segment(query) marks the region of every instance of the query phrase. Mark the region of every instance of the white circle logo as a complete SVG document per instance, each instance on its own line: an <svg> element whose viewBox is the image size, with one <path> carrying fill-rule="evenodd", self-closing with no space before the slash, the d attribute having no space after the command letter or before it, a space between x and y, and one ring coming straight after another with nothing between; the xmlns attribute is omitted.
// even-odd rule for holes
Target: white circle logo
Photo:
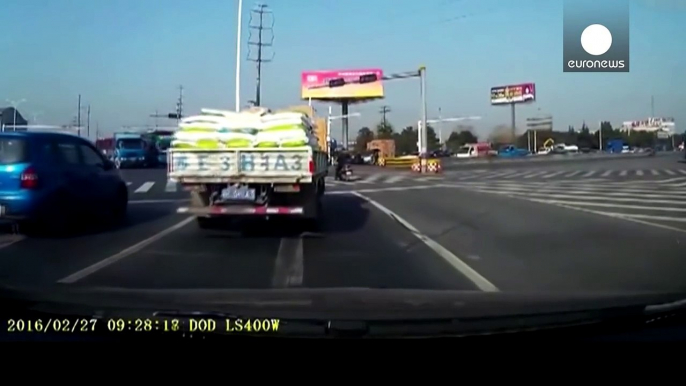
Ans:
<svg viewBox="0 0 686 386"><path fill-rule="evenodd" d="M581 35L581 45L586 52L591 55L597 56L605 54L612 46L612 35L608 28L600 24L592 24L585 28Z"/></svg>

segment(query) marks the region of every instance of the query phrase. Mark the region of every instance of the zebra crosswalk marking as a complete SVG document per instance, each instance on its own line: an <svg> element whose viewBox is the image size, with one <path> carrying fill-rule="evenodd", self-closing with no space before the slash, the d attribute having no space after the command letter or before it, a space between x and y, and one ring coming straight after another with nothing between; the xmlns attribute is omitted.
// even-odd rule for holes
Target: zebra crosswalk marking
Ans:
<svg viewBox="0 0 686 386"><path fill-rule="evenodd" d="M449 184L443 184L447 187L470 190L487 194L495 194L513 198L526 200L540 204L551 205L632 222L686 234L686 192L681 187L686 185L684 176L659 181L651 184L624 184L605 180L592 184L585 180L574 180L563 183L556 181L509 181L482 183L472 182Z"/></svg>
<svg viewBox="0 0 686 386"><path fill-rule="evenodd" d="M155 184L155 182L146 182L144 183L133 192L135 193L145 193L149 191Z"/></svg>
<svg viewBox="0 0 686 386"><path fill-rule="evenodd" d="M168 181L165 187L165 192L176 192L178 189L178 185L176 182L172 181Z"/></svg>

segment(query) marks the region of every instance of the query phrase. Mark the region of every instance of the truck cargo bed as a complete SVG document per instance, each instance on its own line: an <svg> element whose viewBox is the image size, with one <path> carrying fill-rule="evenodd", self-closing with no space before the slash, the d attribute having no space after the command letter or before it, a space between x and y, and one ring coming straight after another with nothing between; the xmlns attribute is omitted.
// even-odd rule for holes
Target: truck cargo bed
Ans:
<svg viewBox="0 0 686 386"><path fill-rule="evenodd" d="M328 169L327 156L325 152L315 150L310 147L300 147L296 148L258 149L253 148L200 150L196 149L169 149L168 156L168 178L183 184L228 183L278 184L301 183L311 183L314 177L326 173Z"/></svg>

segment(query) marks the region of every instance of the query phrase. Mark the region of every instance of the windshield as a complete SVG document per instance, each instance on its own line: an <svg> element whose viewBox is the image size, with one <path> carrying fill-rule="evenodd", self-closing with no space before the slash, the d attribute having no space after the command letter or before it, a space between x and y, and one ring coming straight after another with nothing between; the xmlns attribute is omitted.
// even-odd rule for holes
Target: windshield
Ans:
<svg viewBox="0 0 686 386"><path fill-rule="evenodd" d="M164 138L159 138L157 141L157 145L158 149L164 151L168 149L170 147L172 139L171 137L162 137Z"/></svg>
<svg viewBox="0 0 686 386"><path fill-rule="evenodd" d="M254 7L234 1L174 1L164 7L151 1L10 1L3 18L4 54L20 60L2 60L0 107L0 284L25 286L47 296L65 289L102 294L103 303L125 293L132 295L116 304L133 309L159 295L154 311L205 311L259 304L264 315L275 305L310 311L311 317L353 319L369 309L392 319L401 311L430 319L421 290L454 305L438 311L460 313L460 304L481 301L460 297L473 292L528 304L555 295L594 296L686 291L686 154L683 148L686 125L686 0L457 0L336 2L319 0L273 1ZM334 291L369 294L365 299L330 299ZM380 305L372 300L393 295L395 301ZM179 300L203 292L188 306ZM27 132L8 132L14 121Z"/></svg>
<svg viewBox="0 0 686 386"><path fill-rule="evenodd" d="M118 147L122 149L133 150L143 149L144 147L144 142L140 139L121 139L119 140L118 141Z"/></svg>
<svg viewBox="0 0 686 386"><path fill-rule="evenodd" d="M14 138L0 137L0 164L4 165L9 164L21 163L26 161L28 156L27 151L26 141L23 139Z"/></svg>

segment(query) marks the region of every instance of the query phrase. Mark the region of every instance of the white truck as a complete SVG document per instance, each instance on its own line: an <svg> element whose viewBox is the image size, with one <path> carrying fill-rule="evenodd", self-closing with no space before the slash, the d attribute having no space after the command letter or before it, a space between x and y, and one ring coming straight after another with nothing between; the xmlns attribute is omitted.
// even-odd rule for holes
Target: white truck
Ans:
<svg viewBox="0 0 686 386"><path fill-rule="evenodd" d="M231 216L290 216L302 219L310 226L317 226L322 212L322 197L325 191L325 178L328 172L328 164L326 152L304 146L295 148L250 148L206 150L190 149L169 149L167 156L167 167L168 179L181 185L183 189L190 192L190 206L178 208L178 213L188 213L196 216L198 227L205 229L216 227L216 219Z"/></svg>

